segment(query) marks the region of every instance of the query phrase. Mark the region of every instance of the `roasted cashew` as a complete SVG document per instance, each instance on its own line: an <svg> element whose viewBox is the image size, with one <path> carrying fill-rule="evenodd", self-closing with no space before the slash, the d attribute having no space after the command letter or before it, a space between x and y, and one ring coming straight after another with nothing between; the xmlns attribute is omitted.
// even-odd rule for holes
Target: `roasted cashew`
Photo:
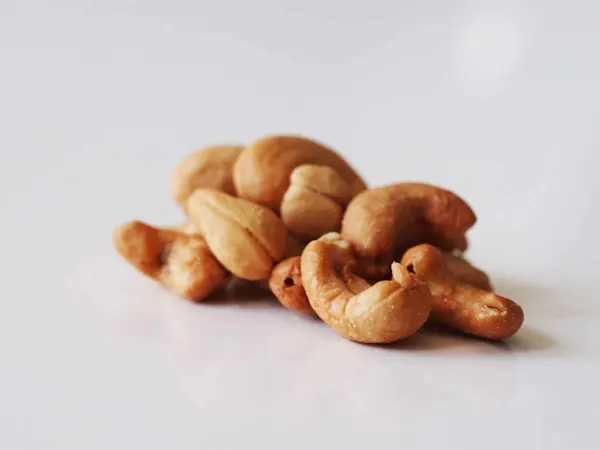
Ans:
<svg viewBox="0 0 600 450"><path fill-rule="evenodd" d="M177 231L184 234L191 235L200 235L201 237L201 233L197 226L190 220L188 219L176 226L172 227L169 228L172 230Z"/></svg>
<svg viewBox="0 0 600 450"><path fill-rule="evenodd" d="M268 286L275 297L287 308L302 313L313 315L315 314L306 295L302 282L301 271L301 256L295 256L283 260L275 266L269 279Z"/></svg>
<svg viewBox="0 0 600 450"><path fill-rule="evenodd" d="M267 208L213 189L197 189L188 199L185 209L188 216L198 228L213 253L222 265L239 278L250 280L266 280L270 275L273 265L284 257L288 241L285 226L277 215Z"/></svg>
<svg viewBox="0 0 600 450"><path fill-rule="evenodd" d="M392 281L380 281L372 286L365 280L353 274L355 259L350 246L338 233L330 233L308 244L301 257L302 281L310 304L319 317L341 335L351 340L367 343L388 343L411 336L424 324L431 310L433 300L426 285L415 278L403 267L397 263L392 263Z"/></svg>
<svg viewBox="0 0 600 450"><path fill-rule="evenodd" d="M193 301L200 301L218 288L225 286L229 280L230 275L217 261L201 236L189 235L169 229L159 229L138 221L133 221L117 227L113 232L113 243L118 253L141 272L148 276L153 278L172 291Z"/></svg>
<svg viewBox="0 0 600 450"><path fill-rule="evenodd" d="M176 167L171 180L171 193L175 201L183 207L188 197L198 188L211 188L219 190L231 195L235 195L235 188L233 182L233 166L243 148L242 146L223 145L207 147L188 156Z"/></svg>
<svg viewBox="0 0 600 450"><path fill-rule="evenodd" d="M304 248L305 247L290 235L287 235L286 247L284 255L285 258L290 258L294 256L300 256ZM175 231L190 235L198 235L203 236L199 228L195 223L188 219L178 225L170 228Z"/></svg>
<svg viewBox="0 0 600 450"><path fill-rule="evenodd" d="M466 333L489 339L501 339L509 337L516 333L522 325L524 318L523 312L520 306L511 300L477 288L454 277L448 268L445 258L439 250L429 244L422 244L407 251L402 259L402 264L413 274L428 285L434 300L431 318L436 321Z"/></svg>
<svg viewBox="0 0 600 450"><path fill-rule="evenodd" d="M282 219L289 231L300 239L307 241L315 239L328 232L340 230L344 210L352 198L353 194L352 187L339 175L337 171L328 166L312 165L301 165L293 170L290 177L290 185L283 197L280 210Z"/></svg>
<svg viewBox="0 0 600 450"><path fill-rule="evenodd" d="M492 291L493 289L488 275L483 271L474 266L468 261L462 257L451 253L444 253L444 256L447 268L454 277L479 289L487 291Z"/></svg>
<svg viewBox="0 0 600 450"><path fill-rule="evenodd" d="M293 256L285 259L276 265L273 270L269 279L268 286L271 291L278 300L287 308L301 313L314 314L314 312L307 297L302 283L301 266L301 260L300 256ZM491 291L492 287L487 274L481 270L472 265L466 260L460 256L449 253L444 253L443 255L446 261L447 268L454 277L464 282L483 290ZM356 276L346 280L352 283L362 279Z"/></svg>
<svg viewBox="0 0 600 450"><path fill-rule="evenodd" d="M281 212L283 198L292 182L291 177L293 170L300 166L305 165L327 166L335 172L336 184L339 185L338 179L348 186L348 192L342 195L341 199L352 198L366 187L364 182L354 170L339 154L319 143L305 138L290 136L272 136L257 140L243 150L234 166L234 182L238 196L270 208L277 213ZM304 168L296 176L302 185L311 188L317 187L316 194L329 196L327 191L328 186L313 176L308 176ZM309 216L318 216L319 210L314 212L310 209L315 205L314 200L302 201L293 207L295 216L303 215L308 220ZM328 172L327 177L329 181L334 180ZM319 236L312 233L309 238L315 238ZM287 212L289 213L291 207L288 203ZM304 183L308 177L308 186ZM338 197L331 198L337 202Z"/></svg>
<svg viewBox="0 0 600 450"><path fill-rule="evenodd" d="M472 210L461 198L449 191L431 185L419 183L401 183L364 191L356 196L347 207L342 223L342 237L351 243L358 257L358 273L371 278L378 278L388 275L391 261L400 257L407 248L422 243L430 243L446 251L457 249L464 250L466 246L465 232L475 223L476 217Z"/></svg>

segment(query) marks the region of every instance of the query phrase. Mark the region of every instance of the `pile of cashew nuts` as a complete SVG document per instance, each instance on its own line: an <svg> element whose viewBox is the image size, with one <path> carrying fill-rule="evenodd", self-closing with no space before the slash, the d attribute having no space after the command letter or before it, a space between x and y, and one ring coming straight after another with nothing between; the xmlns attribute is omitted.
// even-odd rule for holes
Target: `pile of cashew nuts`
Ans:
<svg viewBox="0 0 600 450"><path fill-rule="evenodd" d="M462 255L467 247L466 233L476 222L476 215L464 200L452 192L424 183L401 183L369 189L357 173L338 153L315 141L295 136L267 136L247 146L212 146L187 156L174 171L171 186L172 197L187 215L187 221L177 226L157 228L139 221L127 222L113 230L113 243L118 252L137 269L180 296L198 302L227 285L233 277L256 282L268 288L285 307L299 313L318 317L345 338L362 343L389 343L412 336L428 321L436 322L464 333L486 339L502 339L516 334L525 319L521 307L513 301L495 294L486 273L471 265Z"/></svg>

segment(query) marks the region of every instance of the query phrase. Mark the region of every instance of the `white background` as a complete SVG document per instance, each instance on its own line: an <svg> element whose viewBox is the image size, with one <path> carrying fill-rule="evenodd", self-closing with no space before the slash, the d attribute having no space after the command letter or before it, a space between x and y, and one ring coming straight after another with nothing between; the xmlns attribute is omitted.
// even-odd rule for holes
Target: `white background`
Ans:
<svg viewBox="0 0 600 450"><path fill-rule="evenodd" d="M49 449L326 448L597 449L599 445L600 301L596 280L599 267L600 5L598 1L317 1L283 0L157 1L0 0L0 199L1 203L0 440L1 449ZM374 186L407 179L436 183L460 193L477 211L480 220L471 233L471 259L489 271L499 292L523 304L527 321L518 336L497 345L429 331L392 347L368 347L345 341L323 324L298 317L257 292L240 299L195 306L168 293L127 266L111 248L111 229L135 217L161 226L175 223L183 217L167 193L171 171L184 155L209 143L246 142L272 133L298 133L317 138L342 152Z"/></svg>

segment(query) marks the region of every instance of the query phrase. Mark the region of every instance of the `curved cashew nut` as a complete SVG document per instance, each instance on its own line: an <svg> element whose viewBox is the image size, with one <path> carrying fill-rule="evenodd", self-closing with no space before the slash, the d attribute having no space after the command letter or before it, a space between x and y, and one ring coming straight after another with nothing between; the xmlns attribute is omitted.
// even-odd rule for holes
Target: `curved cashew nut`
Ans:
<svg viewBox="0 0 600 450"><path fill-rule="evenodd" d="M408 247L423 243L430 243L448 251L466 248L465 232L476 222L476 216L471 209L461 198L449 191L431 185L419 183L401 183L364 191L356 196L348 206L342 222L342 237L351 243L358 256L358 272L362 275L375 278L385 276L389 271L389 265L395 258L399 258Z"/></svg>
<svg viewBox="0 0 600 450"><path fill-rule="evenodd" d="M291 233L301 239L308 241L315 239L330 231L339 231L344 211L353 196L352 187L339 175L337 171L328 166L312 165L301 165L293 170L290 177L290 185L283 197L280 209L283 222Z"/></svg>
<svg viewBox="0 0 600 450"><path fill-rule="evenodd" d="M141 272L159 282L170 290L193 301L200 301L218 288L225 286L229 280L230 275L214 257L202 237L195 235L189 235L169 229L158 229L138 221L132 221L116 228L113 232L113 244L120 255Z"/></svg>
<svg viewBox="0 0 600 450"><path fill-rule="evenodd" d="M276 298L287 308L302 313L313 315L315 314L306 295L302 282L301 269L301 256L295 256L285 259L276 265L271 274L268 284L269 288Z"/></svg>
<svg viewBox="0 0 600 450"><path fill-rule="evenodd" d="M367 343L388 343L411 336L424 324L431 310L432 299L427 286L416 279L403 267L397 263L392 264L392 281L381 281L372 286L366 281L352 273L355 262L354 255L348 243L342 240L338 233L330 233L308 244L301 256L302 280L309 302L319 317L341 335L351 340Z"/></svg>
<svg viewBox="0 0 600 450"><path fill-rule="evenodd" d="M183 207L188 197L198 188L211 188L219 190L231 195L235 195L235 188L233 182L233 167L243 148L242 146L222 145L208 147L189 155L176 167L171 180L171 193L174 200Z"/></svg>
<svg viewBox="0 0 600 450"><path fill-rule="evenodd" d="M188 216L198 228L213 253L222 265L239 278L250 280L264 280L268 278L274 264L284 257L288 241L285 226L276 214L264 207L242 199L236 198L214 189L198 189L187 199L186 210Z"/></svg>
<svg viewBox="0 0 600 450"><path fill-rule="evenodd" d="M301 267L301 260L300 256L293 256L285 259L276 265L271 274L268 284L269 288L276 298L287 308L302 313L314 315L314 311L311 306L302 284ZM449 253L443 253L447 268L455 278L480 289L487 291L492 291L492 287L487 274L481 270L472 265L466 260L459 256ZM354 283L360 280L365 281L358 277L354 276L345 280L350 283ZM361 291L359 286L351 286L350 291Z"/></svg>
<svg viewBox="0 0 600 450"><path fill-rule="evenodd" d="M473 286L479 289L487 291L492 291L493 289L488 275L483 271L474 266L468 261L462 257L451 253L444 253L445 262L448 270L457 279Z"/></svg>
<svg viewBox="0 0 600 450"><path fill-rule="evenodd" d="M432 319L469 334L489 339L502 339L514 335L522 325L524 318L523 312L520 306L511 300L477 288L458 279L449 271L444 257L439 250L429 244L422 244L407 251L402 259L402 264L413 274L428 285L434 300L434 304L431 314Z"/></svg>
<svg viewBox="0 0 600 450"><path fill-rule="evenodd" d="M329 196L328 185L320 181L317 176L312 176L306 172L317 169L304 169L295 175L295 181L291 180L292 172L298 167L304 165L326 166L333 170L327 172L325 183L334 179L337 186L341 182L348 186L348 192L341 196L350 198L366 188L365 183L357 173L339 154L319 143L305 138L290 136L271 136L257 140L243 150L234 166L234 184L239 197L268 207L276 212L280 212L284 196L294 181L308 188L318 187L316 194ZM304 217L317 216L319 212L310 211L315 204L313 196L313 200L296 205L294 214L299 214L302 207ZM319 169L315 172L323 173L326 169ZM286 216L289 215L290 209L288 204ZM323 200L318 200L318 205L322 206ZM310 238L321 236L312 234ZM335 177L330 175L335 171ZM290 194L292 200L294 195Z"/></svg>

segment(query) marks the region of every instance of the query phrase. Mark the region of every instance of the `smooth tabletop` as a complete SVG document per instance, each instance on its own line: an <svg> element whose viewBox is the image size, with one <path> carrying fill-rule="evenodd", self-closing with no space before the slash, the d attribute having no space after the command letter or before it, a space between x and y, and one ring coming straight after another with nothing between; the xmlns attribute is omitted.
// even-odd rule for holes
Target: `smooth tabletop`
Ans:
<svg viewBox="0 0 600 450"><path fill-rule="evenodd" d="M598 173L600 137L600 3L593 1L423 2L263 1L185 1L22 2L0 0L0 186L2 267L0 330L0 449L306 449L600 449L600 329ZM125 264L111 247L111 230L132 218L168 227L184 217L169 195L170 174L183 156L207 144L247 143L266 134L295 133L321 140L343 154L373 186L406 180L430 182L451 189L466 199L479 216L470 238L469 258L489 273L498 293L518 301L525 310L525 325L516 336L500 343L483 342L430 327L393 346L366 346L344 340L323 323L286 310L260 288L243 282L197 306L177 297Z"/></svg>

